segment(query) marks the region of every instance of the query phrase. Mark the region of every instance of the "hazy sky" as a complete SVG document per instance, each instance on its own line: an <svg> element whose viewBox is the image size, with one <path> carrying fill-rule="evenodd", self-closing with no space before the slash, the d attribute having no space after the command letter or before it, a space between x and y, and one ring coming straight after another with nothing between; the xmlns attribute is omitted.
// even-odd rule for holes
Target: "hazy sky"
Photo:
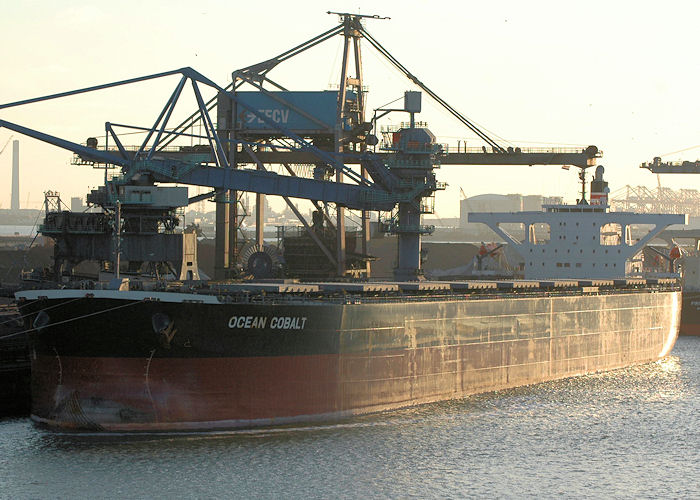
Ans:
<svg viewBox="0 0 700 500"><path fill-rule="evenodd" d="M700 149L674 153L700 144L699 59L697 55L698 2L527 1L462 2L418 1L301 2L161 1L94 2L62 0L4 2L0 24L0 99L2 103L188 66L193 67L223 86L230 82L232 70L267 59L337 24L337 17L325 14L328 9L391 16L391 20L366 22L367 29L412 72L458 110L496 136L521 146L594 144L604 151L603 163L612 192L626 184L656 187L657 177L638 166L658 155L668 159L697 159ZM177 82L177 76L159 82L0 111L1 118L82 143L89 136L104 135L104 121L151 125ZM437 195L437 213L444 217L457 215L460 186L469 196L484 193L528 193L559 194L573 202L577 188L576 173L555 166L525 167L445 166L437 174L450 188ZM21 136L21 206L38 207L46 190L59 190L64 198L82 195L102 182L102 171L70 165L70 153ZM325 90L338 81L341 36L274 70L270 76L294 90ZM414 88L365 44L363 54L370 109L387 103ZM453 144L465 137L473 147L482 145L465 128L424 98L424 111L419 118L427 122L440 141ZM11 152L10 145L0 157L0 207L9 208ZM662 186L700 188L700 176L661 176ZM0 128L0 149L10 136L10 131ZM193 108L185 106L179 110L184 117Z"/></svg>

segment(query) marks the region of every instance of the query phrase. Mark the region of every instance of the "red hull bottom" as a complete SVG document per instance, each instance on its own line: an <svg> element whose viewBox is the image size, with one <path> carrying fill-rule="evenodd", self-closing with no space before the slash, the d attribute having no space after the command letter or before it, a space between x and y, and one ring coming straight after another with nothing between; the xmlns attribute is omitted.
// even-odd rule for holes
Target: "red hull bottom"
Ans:
<svg viewBox="0 0 700 500"><path fill-rule="evenodd" d="M675 340L675 331L657 331L642 336L630 331L570 335L565 337L507 341L455 346L430 347L356 355L321 355L284 357L163 359L52 357L39 355L33 362L33 420L56 428L107 431L186 431L219 430L334 419L444 400L653 361L665 355Z"/></svg>

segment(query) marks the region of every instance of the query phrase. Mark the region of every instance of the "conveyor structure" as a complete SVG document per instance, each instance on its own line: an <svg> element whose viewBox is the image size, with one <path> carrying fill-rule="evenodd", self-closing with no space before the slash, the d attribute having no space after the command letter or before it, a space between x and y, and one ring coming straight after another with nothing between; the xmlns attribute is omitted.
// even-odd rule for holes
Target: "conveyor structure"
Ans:
<svg viewBox="0 0 700 500"><path fill-rule="evenodd" d="M105 143L99 146L96 137L81 144L0 119L0 126L73 152L75 164L88 164L105 168L105 185L88 195L88 202L102 207L113 218L112 231L140 211L152 211L162 233L175 230L169 216L184 203L180 199L170 207L153 206L160 183L211 187L208 193L188 199L186 204L213 197L217 208L216 279L224 279L236 276L236 256L241 247L238 238L240 192L257 193L256 244L263 250L264 195L281 196L295 212L309 235L336 266L338 277L348 276L345 255L345 208L362 211L362 254L367 254L370 210L392 213L383 226L398 237L398 260L395 273L398 280L413 280L422 278L420 259L421 236L432 231L420 222L422 214L431 212L434 193L446 186L437 181L434 170L441 165L574 165L583 169L594 165L601 154L598 148L533 150L502 146L435 93L391 55L364 27L362 21L378 17L339 13L340 24L268 60L233 72L231 85L223 87L189 67L0 105L0 110L173 76L180 78L153 125L146 127L105 122ZM383 56L401 73L486 144L480 148L453 152L437 142L433 133L414 120L421 107L420 92L406 92L403 108L375 110L375 118L390 113L407 113L411 122L395 130L389 143L377 148L376 119L366 121L366 93L362 75L361 39ZM337 35L344 38L339 90L319 92L292 92L268 76L276 66ZM310 199L336 235L336 248L329 248L295 208L290 198ZM169 125L179 99L189 85L197 103L197 110L175 127ZM123 130L144 132L146 138L136 147L125 145L118 133ZM313 178L295 175L294 164L313 165ZM142 198L130 205L124 194L136 188ZM290 175L281 175L268 168L272 164L282 164ZM107 174L109 168L121 168L121 175L109 179ZM335 221L331 220L326 205L336 204ZM205 101L202 89L216 92L214 97ZM183 139L200 141L199 145L182 146ZM359 275L369 276L369 264ZM143 194L139 188L150 188L149 195Z"/></svg>

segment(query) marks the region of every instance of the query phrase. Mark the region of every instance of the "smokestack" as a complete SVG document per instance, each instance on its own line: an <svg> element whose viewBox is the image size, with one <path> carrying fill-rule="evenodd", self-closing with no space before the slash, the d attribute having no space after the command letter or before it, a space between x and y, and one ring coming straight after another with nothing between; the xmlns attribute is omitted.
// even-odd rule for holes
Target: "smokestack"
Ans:
<svg viewBox="0 0 700 500"><path fill-rule="evenodd" d="M14 140L13 143L12 171L11 204L11 211L19 210L20 206L19 205L19 140Z"/></svg>

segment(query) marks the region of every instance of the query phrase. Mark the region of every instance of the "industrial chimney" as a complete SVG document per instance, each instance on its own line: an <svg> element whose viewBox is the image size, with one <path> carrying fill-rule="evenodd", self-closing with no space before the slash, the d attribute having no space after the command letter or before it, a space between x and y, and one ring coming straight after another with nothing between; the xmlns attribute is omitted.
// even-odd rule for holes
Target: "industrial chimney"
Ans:
<svg viewBox="0 0 700 500"><path fill-rule="evenodd" d="M11 210L18 211L20 207L19 204L19 140L14 140L13 145L12 170L11 205Z"/></svg>

